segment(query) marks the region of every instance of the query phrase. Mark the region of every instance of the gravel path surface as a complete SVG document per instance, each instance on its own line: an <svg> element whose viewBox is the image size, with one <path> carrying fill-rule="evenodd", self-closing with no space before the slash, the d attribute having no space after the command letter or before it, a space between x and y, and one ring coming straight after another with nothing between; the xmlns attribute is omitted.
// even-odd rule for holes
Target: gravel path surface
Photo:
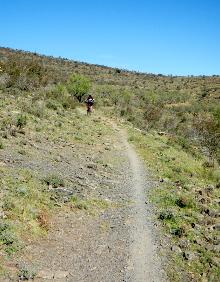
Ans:
<svg viewBox="0 0 220 282"><path fill-rule="evenodd" d="M157 246L153 235L152 224L150 219L152 214L147 208L148 203L146 197L146 190L150 190L152 186L151 181L147 182L146 169L134 149L127 141L126 134L122 134L122 139L127 149L126 151L130 164L130 169L132 177L130 181L131 192L134 203L132 211L132 218L133 222L130 227L131 237L132 235L131 252L131 258L133 266L133 273L130 281L165 281L165 274L162 268L160 260L157 253Z"/></svg>
<svg viewBox="0 0 220 282"><path fill-rule="evenodd" d="M167 280L159 255L159 242L150 204L147 199L147 193L153 186L154 181L147 175L145 167L133 148L127 141L126 132L107 120L103 120L112 129L114 133L96 147L94 146L93 154L89 156L83 145L77 144L72 147L68 144L62 143L61 145L47 144L48 153L57 150L61 156L58 167L50 159L53 155L38 151L38 158L31 161L25 158L18 161L21 166L45 171L49 166L52 171L57 171L75 184L67 188L75 193L81 195L84 200L96 199L108 203L108 207L104 207L88 210L67 207L53 217L48 237L29 242L16 262L17 268L33 270L38 274L33 281L38 281L99 282L140 282L145 281L154 282ZM43 169L42 164L47 157L47 163ZM46 148L42 142L41 147ZM19 281L11 279L10 281Z"/></svg>

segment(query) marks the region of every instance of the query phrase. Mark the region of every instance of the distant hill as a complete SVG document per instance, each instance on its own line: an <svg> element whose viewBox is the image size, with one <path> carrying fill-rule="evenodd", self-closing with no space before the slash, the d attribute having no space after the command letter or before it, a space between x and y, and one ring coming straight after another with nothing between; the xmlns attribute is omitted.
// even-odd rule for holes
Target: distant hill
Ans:
<svg viewBox="0 0 220 282"><path fill-rule="evenodd" d="M141 89L163 91L186 91L191 94L202 94L206 90L206 95L218 99L220 98L220 78L218 75L212 76L167 76L160 74L142 73L115 68L75 61L64 58L55 58L51 56L46 56L35 53L7 48L0 47L0 61L1 67L5 69L14 80L19 79L20 81L20 86L22 89L21 77L27 76L31 81L36 80L36 84L29 86L32 88L60 82L66 81L71 73L78 73L90 77L92 81L99 85L110 85L120 87L128 87L132 89Z"/></svg>
<svg viewBox="0 0 220 282"><path fill-rule="evenodd" d="M0 79L0 90L3 94L7 93L20 96L23 92L30 93L35 100L56 99L65 107L67 106L74 107L74 96L68 88L69 78L72 74L77 74L84 77L88 77L92 83L91 94L95 95L96 101L96 106L108 108L107 112L113 115L120 115L140 129L147 130L153 129L159 131L164 131L177 137L176 141L181 143L184 147L189 147L193 144L200 147L202 151L208 151L212 158L215 157L220 161L220 114L220 75L206 76L167 76L160 74L141 73L127 70L79 62L62 58L56 58L19 50L15 50L8 48L0 48L0 66L1 70ZM33 95L34 91L41 89L41 93Z"/></svg>

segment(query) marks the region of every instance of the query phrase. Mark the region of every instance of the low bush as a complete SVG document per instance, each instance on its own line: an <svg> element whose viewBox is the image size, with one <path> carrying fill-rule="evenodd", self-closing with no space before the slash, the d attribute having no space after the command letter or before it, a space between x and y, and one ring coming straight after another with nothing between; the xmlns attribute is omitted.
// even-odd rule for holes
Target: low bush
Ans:
<svg viewBox="0 0 220 282"><path fill-rule="evenodd" d="M36 275L36 271L34 269L26 268L27 267L23 268L20 270L18 274L19 280L23 281L24 280L32 280L34 279Z"/></svg>
<svg viewBox="0 0 220 282"><path fill-rule="evenodd" d="M14 227L9 223L5 222L0 222L0 246L1 244L4 248L5 252L9 255L11 255L18 251L21 247L22 245L19 241L19 240L14 231Z"/></svg>
<svg viewBox="0 0 220 282"><path fill-rule="evenodd" d="M76 196L73 196L71 199L72 208L74 208L88 210L89 207L87 202L80 199Z"/></svg>
<svg viewBox="0 0 220 282"><path fill-rule="evenodd" d="M25 112L35 116L39 118L43 118L45 116L46 112L46 103L42 100L24 100L21 106L21 110Z"/></svg>
<svg viewBox="0 0 220 282"><path fill-rule="evenodd" d="M48 185L50 185L54 188L61 187L59 186L64 186L65 184L64 180L59 176L57 175L51 174L53 175L49 175L42 180Z"/></svg>
<svg viewBox="0 0 220 282"><path fill-rule="evenodd" d="M21 129L23 127L27 124L27 119L26 115L21 115L23 114L17 116L16 126Z"/></svg>
<svg viewBox="0 0 220 282"><path fill-rule="evenodd" d="M50 109L56 110L62 105L55 100L49 99L46 101L46 107Z"/></svg>
<svg viewBox="0 0 220 282"><path fill-rule="evenodd" d="M0 149L4 149L4 145L2 140L0 138Z"/></svg>
<svg viewBox="0 0 220 282"><path fill-rule="evenodd" d="M174 215L172 211L166 210L165 210L161 212L160 213L158 217L160 220L169 220L174 219Z"/></svg>
<svg viewBox="0 0 220 282"><path fill-rule="evenodd" d="M177 206L181 207L179 208L192 207L192 203L191 199L190 199L186 196L183 196L179 197L176 201Z"/></svg>
<svg viewBox="0 0 220 282"><path fill-rule="evenodd" d="M61 102L62 105L64 109L69 109L67 108L71 109L75 109L77 105L78 105L76 101L73 97L67 96L68 97L63 97L62 101Z"/></svg>

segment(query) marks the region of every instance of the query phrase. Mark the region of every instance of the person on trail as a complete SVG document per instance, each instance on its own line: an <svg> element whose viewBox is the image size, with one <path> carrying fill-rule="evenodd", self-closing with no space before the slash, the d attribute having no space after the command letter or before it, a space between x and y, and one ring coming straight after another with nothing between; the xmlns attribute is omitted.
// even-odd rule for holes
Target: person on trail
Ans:
<svg viewBox="0 0 220 282"><path fill-rule="evenodd" d="M86 98L85 102L87 105L87 114L91 113L93 109L94 100L92 96L90 94L87 99Z"/></svg>

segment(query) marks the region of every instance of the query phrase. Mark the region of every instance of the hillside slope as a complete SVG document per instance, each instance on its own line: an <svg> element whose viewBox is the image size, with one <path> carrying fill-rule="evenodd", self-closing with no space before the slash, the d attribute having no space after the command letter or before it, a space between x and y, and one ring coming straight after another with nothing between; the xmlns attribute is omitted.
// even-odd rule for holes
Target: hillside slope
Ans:
<svg viewBox="0 0 220 282"><path fill-rule="evenodd" d="M151 219L152 213L145 194L152 186L150 177L144 180L145 170L133 151L129 146L122 130L113 126L108 120L97 114L91 117L86 116L86 111L77 108L76 110L58 112L50 109L45 111L45 117L40 119L28 113L26 124L20 129L15 127L14 133L4 140L4 147L0 151L1 169L1 191L4 193L2 207L4 229L0 236L5 236L1 246L4 256L2 273L12 281L17 281L17 274L23 279L36 276L35 281L42 281L56 277L66 276L66 281L111 281L113 276L115 281L145 281L147 277L153 281L163 281L165 275L157 255L157 249L156 230ZM19 115L19 108L14 103L13 116Z"/></svg>
<svg viewBox="0 0 220 282"><path fill-rule="evenodd" d="M192 76L187 77L181 76L165 76L161 74L157 75L148 73L142 73L97 65L74 61L62 58L57 58L45 56L34 53L0 47L0 58L1 68L7 72L10 76L12 74L18 76L26 72L27 76L35 73L39 75L41 70L44 77L44 81L40 81L38 85L44 85L52 83L56 83L67 80L70 74L74 72L90 77L93 82L100 85L125 86L135 90L139 89L163 91L180 91L195 95L203 94L204 90L207 92L206 95L218 99L220 98L220 79L218 75L210 77L201 75L200 77ZM16 66L16 74L14 67Z"/></svg>
<svg viewBox="0 0 220 282"><path fill-rule="evenodd" d="M144 74L48 57L26 52L0 48L0 157L1 189L0 234L2 275L10 276L8 272L31 277L44 261L38 260L38 252L34 253L34 246L41 242L47 248L47 233L59 237L63 224L68 223L67 213L72 213L73 221L66 231L75 236L80 236L71 226L75 224L82 228L88 223L89 233L84 233L83 241L89 242L90 233L102 240L108 240L108 234L112 234L112 240L118 241L116 234L132 234L133 238L139 238L135 232L123 232L133 224L123 218L115 223L102 218L102 214L119 215L121 210L132 209L133 190L141 185L131 184L132 170L138 172L137 166L128 166L128 156L117 131L110 122L113 119L128 131L128 138L136 148L154 177L147 174L146 183L152 180L157 186L159 180L161 185L151 190L151 200L156 208L156 213L164 229L168 256L168 274L172 281L219 281L219 237L220 133L219 76L207 77L178 77ZM89 92L95 96L97 116L88 117L82 114L81 106L71 91L69 77L72 72L90 77L92 84ZM125 254L122 249L128 250L129 240L125 239L116 244L115 256L121 252L126 260L126 254L136 253L135 248ZM125 262L113 263L112 267L116 266L119 277L132 272L132 266L119 275L119 270ZM138 231L143 224L143 220L136 220ZM136 212L144 210L143 199ZM17 256L22 254L23 261L17 262ZM146 197L146 212L149 206L149 197ZM68 238L67 232L59 244L64 244L63 239ZM62 255L61 245L56 251ZM51 217L60 214L61 219ZM96 247L102 254L102 246ZM32 260L36 262L35 266L29 264ZM33 251L32 256L28 257L29 251ZM106 257L111 258L111 250ZM81 247L88 251L82 242ZM155 225L159 224L158 220L154 220ZM106 269L106 276L111 274ZM53 257L53 251L48 256ZM46 265L50 271L51 265ZM58 260L55 264L58 268Z"/></svg>

